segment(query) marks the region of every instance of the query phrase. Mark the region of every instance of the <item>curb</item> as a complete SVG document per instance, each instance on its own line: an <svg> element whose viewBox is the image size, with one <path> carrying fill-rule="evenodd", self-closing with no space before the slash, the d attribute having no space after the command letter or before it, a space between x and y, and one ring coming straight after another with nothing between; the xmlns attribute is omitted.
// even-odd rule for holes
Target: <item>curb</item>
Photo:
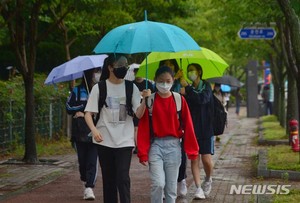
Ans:
<svg viewBox="0 0 300 203"><path fill-rule="evenodd" d="M287 140L268 140L264 139L262 131L262 128L259 128L259 133L258 131L259 136L258 141L258 145L268 145L272 146L279 145L289 145L289 141Z"/></svg>
<svg viewBox="0 0 300 203"><path fill-rule="evenodd" d="M263 132L262 121L260 117L257 124L258 124L258 133L259 137L258 138L258 145L268 145L272 146L279 145L289 145L289 140L268 140L264 139Z"/></svg>
<svg viewBox="0 0 300 203"><path fill-rule="evenodd" d="M258 177L261 176L265 178L276 178L292 180L300 180L300 172L295 171L283 170L278 170L268 169L267 166L267 149L260 149L258 155L258 161L259 161L257 169L257 175Z"/></svg>

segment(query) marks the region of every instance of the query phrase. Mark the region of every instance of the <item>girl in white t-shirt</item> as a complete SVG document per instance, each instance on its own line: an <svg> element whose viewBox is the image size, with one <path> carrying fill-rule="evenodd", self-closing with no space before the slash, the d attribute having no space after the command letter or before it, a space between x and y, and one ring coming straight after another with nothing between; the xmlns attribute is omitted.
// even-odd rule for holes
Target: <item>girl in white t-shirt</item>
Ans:
<svg viewBox="0 0 300 203"><path fill-rule="evenodd" d="M128 67L127 59L124 55L112 54L105 59L100 80L106 82L106 88L107 95L105 100L107 105L104 105L101 110L99 119L95 126L93 120L93 116L98 113L99 90L99 86L95 85L92 89L85 110L85 118L88 125L91 130L91 135L95 144L98 144L98 155L102 173L103 185L104 203L118 203L118 194L119 192L120 202L124 203L128 203L131 201L130 196L130 179L129 174L132 152L135 145L134 138L134 127L132 119L132 116L127 115L126 106L126 99L125 82L124 78L126 74ZM137 87L133 84L132 102L131 100L133 113L136 113L137 109L140 104L140 93Z"/></svg>

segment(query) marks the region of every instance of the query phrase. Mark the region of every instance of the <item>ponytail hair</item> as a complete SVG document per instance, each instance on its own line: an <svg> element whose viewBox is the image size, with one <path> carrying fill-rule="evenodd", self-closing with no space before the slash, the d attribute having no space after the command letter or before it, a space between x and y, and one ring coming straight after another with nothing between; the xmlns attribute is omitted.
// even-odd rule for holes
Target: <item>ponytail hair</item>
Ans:
<svg viewBox="0 0 300 203"><path fill-rule="evenodd" d="M123 54L119 54L113 53L114 54L109 54L107 58L105 58L104 63L102 69L101 78L100 76L100 81L108 79L110 75L109 75L110 73L108 67L109 66L113 66L114 63L119 60L122 56L125 57L127 57Z"/></svg>

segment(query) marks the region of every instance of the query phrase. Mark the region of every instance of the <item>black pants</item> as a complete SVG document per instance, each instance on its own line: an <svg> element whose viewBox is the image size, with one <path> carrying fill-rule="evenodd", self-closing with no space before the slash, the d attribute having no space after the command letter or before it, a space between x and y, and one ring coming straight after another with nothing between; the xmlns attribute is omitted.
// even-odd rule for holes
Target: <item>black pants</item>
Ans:
<svg viewBox="0 0 300 203"><path fill-rule="evenodd" d="M99 145L98 148L98 155L102 173L103 185L103 189L104 203L118 203L118 191L119 193L120 203L130 203L131 199L130 194L130 179L129 172L131 161L132 155L132 151L133 147L115 148L111 148Z"/></svg>
<svg viewBox="0 0 300 203"><path fill-rule="evenodd" d="M186 162L187 159L186 154L184 150L183 140L182 139L181 146L181 164L179 168L178 180L176 181L180 182L187 177L186 172L187 163Z"/></svg>
<svg viewBox="0 0 300 203"><path fill-rule="evenodd" d="M86 182L85 187L89 187L94 188L94 186L96 181L97 173L97 160L98 156L97 149L97 145L93 144L94 143L79 142L75 142L78 159L79 165L80 179L84 182Z"/></svg>

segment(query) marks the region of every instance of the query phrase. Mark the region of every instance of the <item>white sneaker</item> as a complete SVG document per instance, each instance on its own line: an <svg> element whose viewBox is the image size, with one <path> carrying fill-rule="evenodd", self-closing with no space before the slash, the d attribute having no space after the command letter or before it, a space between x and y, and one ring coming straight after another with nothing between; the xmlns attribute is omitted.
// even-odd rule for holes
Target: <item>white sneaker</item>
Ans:
<svg viewBox="0 0 300 203"><path fill-rule="evenodd" d="M87 200L95 200L95 198L92 188L88 187L86 189L85 187L84 194L84 198L82 199Z"/></svg>
<svg viewBox="0 0 300 203"><path fill-rule="evenodd" d="M203 191L201 187L198 187L195 193L194 198L194 199L198 200L203 199L205 199L205 196Z"/></svg>
<svg viewBox="0 0 300 203"><path fill-rule="evenodd" d="M212 179L210 178L207 182L206 180L201 184L203 185L201 185L205 196L207 197L210 193L212 188Z"/></svg>
<svg viewBox="0 0 300 203"><path fill-rule="evenodd" d="M186 180L184 179L180 182L179 183L179 188L178 186L179 190L179 196L186 196L187 194L187 189Z"/></svg>

